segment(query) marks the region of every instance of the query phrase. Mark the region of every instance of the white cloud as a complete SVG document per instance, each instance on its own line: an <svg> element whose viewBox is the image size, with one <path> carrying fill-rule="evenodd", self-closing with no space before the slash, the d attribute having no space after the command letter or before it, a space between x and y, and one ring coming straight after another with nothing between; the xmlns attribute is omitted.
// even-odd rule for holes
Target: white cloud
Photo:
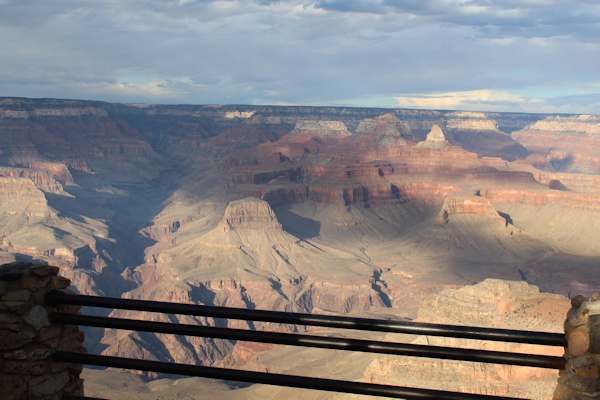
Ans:
<svg viewBox="0 0 600 400"><path fill-rule="evenodd" d="M90 98L123 102L339 104L394 106L394 96L399 95L398 104L413 107L509 109L543 111L550 107L591 113L598 90L587 83L597 81L600 61L600 26L597 22L600 9L586 0L459 0L178 0L86 1L58 0L34 3L20 0L0 0L0 60L0 94L10 96ZM563 98L537 100L536 96L559 92Z"/></svg>
<svg viewBox="0 0 600 400"><path fill-rule="evenodd" d="M141 97L173 97L178 94L169 84L168 82L158 80L156 81L152 81L145 83L116 83L107 87L108 90L114 92L116 94Z"/></svg>
<svg viewBox="0 0 600 400"><path fill-rule="evenodd" d="M505 90L491 90L487 89L462 91L411 94L394 97L397 107L428 109L443 109L477 111L494 111L501 112L505 111L526 112L569 113L579 113L600 114L600 91L593 92L591 87L589 92L572 95L537 96L520 94Z"/></svg>
<svg viewBox="0 0 600 400"><path fill-rule="evenodd" d="M415 94L395 97L397 105L401 107L420 108L447 109L470 109L474 107L485 106L494 106L500 104L509 104L516 105L521 104L527 101L524 97L505 91L488 90L482 89L483 90L460 91L439 93Z"/></svg>

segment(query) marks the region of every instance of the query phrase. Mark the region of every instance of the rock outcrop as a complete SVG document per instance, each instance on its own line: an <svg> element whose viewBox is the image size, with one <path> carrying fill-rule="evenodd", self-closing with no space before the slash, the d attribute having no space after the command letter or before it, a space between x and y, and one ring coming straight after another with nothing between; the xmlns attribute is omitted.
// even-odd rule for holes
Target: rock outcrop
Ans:
<svg viewBox="0 0 600 400"><path fill-rule="evenodd" d="M498 224L507 225L513 221L509 221L510 217L506 216L502 217L487 198L479 196L466 196L462 197L450 197L446 198L437 218L440 223L447 223L456 216L467 215L475 216L487 219L493 224Z"/></svg>
<svg viewBox="0 0 600 400"><path fill-rule="evenodd" d="M597 153L600 146L600 118L593 116L582 116L569 117L548 117L538 121L512 134L513 138L533 152L529 157L531 163L537 167L559 171L598 174L600 170L600 158Z"/></svg>
<svg viewBox="0 0 600 400"><path fill-rule="evenodd" d="M449 119L446 125L448 129L464 130L471 131L495 131L498 129L497 122L493 120L485 118L485 114L483 115L475 115L476 118L458 119ZM472 117L472 115L467 115L468 117Z"/></svg>
<svg viewBox="0 0 600 400"><path fill-rule="evenodd" d="M344 123L341 121L313 120L301 120L296 123L294 132L326 137L331 136L349 136L350 133Z"/></svg>
<svg viewBox="0 0 600 400"><path fill-rule="evenodd" d="M224 216L220 225L224 231L244 229L257 230L266 230L270 229L281 230L281 226L278 222L274 212L266 201L255 198L247 198L245 199L237 200L229 203L225 210Z"/></svg>
<svg viewBox="0 0 600 400"><path fill-rule="evenodd" d="M417 319L424 322L483 326L512 329L559 332L565 314L568 309L568 299L554 294L542 293L535 287L523 282L515 282L489 279L477 284L457 289L446 289L424 301L419 308ZM405 386L421 386L427 381L427 387L491 395L529 398L539 400L550 398L556 384L557 372L533 368L415 358L381 357L371 363L365 374L367 378ZM490 350L560 355L561 349L530 345L511 344L496 342L468 341L457 339L434 337L420 337L412 343L457 347L480 348Z"/></svg>
<svg viewBox="0 0 600 400"><path fill-rule="evenodd" d="M443 148L449 144L446 138L442 129L439 125L433 125L430 131L427 135L426 139L418 144L419 147L435 149Z"/></svg>
<svg viewBox="0 0 600 400"><path fill-rule="evenodd" d="M52 211L48 208L46 199L42 191L38 189L32 180L28 178L14 177L4 177L0 176L0 212L8 217L13 218L22 217L28 223L41 219L50 215Z"/></svg>
<svg viewBox="0 0 600 400"><path fill-rule="evenodd" d="M26 178L31 180L35 185L37 187L45 192L60 194L64 193L62 184L49 172L41 169L4 167L0 167L0 177Z"/></svg>

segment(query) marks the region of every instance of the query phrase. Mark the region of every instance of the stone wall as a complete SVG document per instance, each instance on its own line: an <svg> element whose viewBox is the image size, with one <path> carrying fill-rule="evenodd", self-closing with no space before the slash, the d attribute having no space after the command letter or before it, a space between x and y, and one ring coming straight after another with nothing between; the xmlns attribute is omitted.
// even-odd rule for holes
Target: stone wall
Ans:
<svg viewBox="0 0 600 400"><path fill-rule="evenodd" d="M79 377L82 367L79 365L53 362L49 357L54 350L85 352L83 345L83 334L78 327L55 324L51 325L48 318L49 312L56 311L77 313L78 307L71 306L46 306L43 301L47 292L54 289L64 290L69 286L70 281L58 275L59 268L51 266L43 266L26 263L13 263L0 266L0 396L3 400L40 399L48 400L61 399L68 395L75 396L83 396L83 382Z"/></svg>
<svg viewBox="0 0 600 400"><path fill-rule="evenodd" d="M560 372L558 385L554 395L554 400L600 400L600 292L588 298L577 296L572 300L572 307L567 316L565 327L567 346L565 351L566 363L566 368Z"/></svg>

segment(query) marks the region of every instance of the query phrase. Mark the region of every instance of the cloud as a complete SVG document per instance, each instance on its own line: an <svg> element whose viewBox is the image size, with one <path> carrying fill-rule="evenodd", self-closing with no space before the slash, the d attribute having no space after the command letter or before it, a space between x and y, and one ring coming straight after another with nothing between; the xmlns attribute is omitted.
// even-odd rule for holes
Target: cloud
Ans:
<svg viewBox="0 0 600 400"><path fill-rule="evenodd" d="M316 6L334 12L345 12L387 14L410 14L432 21L471 27L477 30L478 34L493 37L543 37L566 36L589 40L600 37L600 27L597 22L600 15L600 4L594 0L361 0L357 1L335 0L317 0Z"/></svg>
<svg viewBox="0 0 600 400"><path fill-rule="evenodd" d="M481 89L481 90L411 94L395 97L396 105L400 107L426 109L444 109L478 111L510 111L533 112L571 112L575 110L579 112L598 113L600 102L600 92L580 94L568 96L529 96L505 91Z"/></svg>
<svg viewBox="0 0 600 400"><path fill-rule="evenodd" d="M395 97L397 105L401 107L443 109L465 109L493 107L507 104L514 105L526 102L526 98L505 91L483 90L471 90L473 91L450 92L441 93L421 94Z"/></svg>
<svg viewBox="0 0 600 400"><path fill-rule="evenodd" d="M579 91L597 79L600 60L599 5L593 0L291 0L170 0L92 1L56 0L48 3L25 0L0 0L0 94L16 96L90 98L125 102L295 104L397 106L396 96L416 104L435 103L462 106L526 107L542 110L546 105L574 111L588 109L592 103ZM532 101L535 91L553 91L556 104ZM464 93L454 97L429 98L418 94ZM501 102L502 93L524 97L524 101L506 98ZM592 97L597 89L586 90Z"/></svg>

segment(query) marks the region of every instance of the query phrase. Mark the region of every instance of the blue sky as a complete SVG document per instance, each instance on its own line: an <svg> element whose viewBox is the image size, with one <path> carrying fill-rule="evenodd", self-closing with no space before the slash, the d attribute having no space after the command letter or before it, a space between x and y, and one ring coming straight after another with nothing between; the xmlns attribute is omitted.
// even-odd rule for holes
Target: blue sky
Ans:
<svg viewBox="0 0 600 400"><path fill-rule="evenodd" d="M225 103L339 105L514 111L600 113L600 0L301 0L277 1L259 0L231 1L189 0L76 0L0 0L0 96L79 98L126 102L221 104Z"/></svg>

